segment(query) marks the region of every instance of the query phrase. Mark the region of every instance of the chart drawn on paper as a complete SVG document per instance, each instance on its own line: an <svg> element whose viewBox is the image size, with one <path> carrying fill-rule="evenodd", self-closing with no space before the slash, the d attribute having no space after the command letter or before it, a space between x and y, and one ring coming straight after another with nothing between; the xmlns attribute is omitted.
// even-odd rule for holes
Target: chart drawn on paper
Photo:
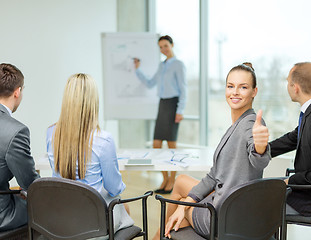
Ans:
<svg viewBox="0 0 311 240"><path fill-rule="evenodd" d="M114 81L114 87L117 97L121 98L136 97L147 97L151 95L149 94L154 94L154 89L148 89L137 77L135 71L136 70L133 63L133 58L139 58L143 63L145 59L140 59L144 56L138 56L139 51L136 49L139 49L139 45L138 41L134 40L129 42L115 46L115 49L112 49L111 57L112 61L112 67L116 77ZM132 54L137 53L138 54Z"/></svg>
<svg viewBox="0 0 311 240"><path fill-rule="evenodd" d="M149 79L156 73L160 59L160 55L157 43L158 34L142 33L110 33L108 34L103 34L103 60L104 88L105 118L120 119L124 118L153 119L156 117L157 108L159 100L157 96L157 90L156 86L150 89L137 78L135 71L134 58L139 58L141 63L140 69Z"/></svg>

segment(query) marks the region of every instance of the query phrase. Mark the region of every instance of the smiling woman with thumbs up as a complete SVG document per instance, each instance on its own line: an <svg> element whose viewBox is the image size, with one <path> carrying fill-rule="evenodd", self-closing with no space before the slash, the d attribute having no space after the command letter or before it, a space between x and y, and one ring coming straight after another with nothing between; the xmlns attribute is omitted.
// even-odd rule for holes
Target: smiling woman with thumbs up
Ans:
<svg viewBox="0 0 311 240"><path fill-rule="evenodd" d="M227 77L226 86L226 98L227 102L231 108L231 113L232 123L234 123L248 110L252 111L252 104L258 90L256 86L256 76L253 68L251 63L244 63L235 67L230 71ZM266 151L266 148L268 144L269 135L267 127L263 125L262 118L262 110L259 110L253 128L254 147L257 153L262 154Z"/></svg>
<svg viewBox="0 0 311 240"><path fill-rule="evenodd" d="M244 63L234 67L229 72L226 79L226 90L225 92L226 100L231 109L232 124L225 133L215 151L213 159L213 166L210 171L201 181L186 175L180 175L176 180L171 197L174 200L190 202L210 203L218 209L218 204L223 199L223 194L231 188L254 179L262 178L263 170L268 164L271 158L268 143L269 134L262 118L262 111L258 111L258 116L252 108L253 101L257 93L256 80L256 76L253 68L250 63ZM178 206L169 203L167 211L167 222L165 232L165 236L170 236L170 231L173 227L176 230L191 225L197 233L206 238L209 238L210 220L210 213L208 209ZM159 239L159 233L152 239Z"/></svg>

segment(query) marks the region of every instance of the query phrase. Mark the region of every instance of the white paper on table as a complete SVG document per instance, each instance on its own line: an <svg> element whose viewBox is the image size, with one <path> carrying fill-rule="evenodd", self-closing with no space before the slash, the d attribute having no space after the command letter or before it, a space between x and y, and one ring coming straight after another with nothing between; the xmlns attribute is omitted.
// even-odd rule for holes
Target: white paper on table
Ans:
<svg viewBox="0 0 311 240"><path fill-rule="evenodd" d="M169 162L170 164L186 168L187 167L189 166L189 163L184 162L180 161L167 160L166 162Z"/></svg>

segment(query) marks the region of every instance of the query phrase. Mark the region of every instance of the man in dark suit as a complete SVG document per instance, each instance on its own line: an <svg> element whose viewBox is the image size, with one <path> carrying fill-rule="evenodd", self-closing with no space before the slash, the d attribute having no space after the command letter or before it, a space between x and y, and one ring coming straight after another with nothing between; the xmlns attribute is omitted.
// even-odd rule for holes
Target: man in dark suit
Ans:
<svg viewBox="0 0 311 240"><path fill-rule="evenodd" d="M294 150L296 150L295 160L294 163L295 173L286 180L289 184L302 185L311 185L311 64L310 62L296 63L290 71L287 79L288 83L287 88L290 96L293 102L298 102L301 106L301 113L300 113L298 126L294 130L271 142L270 143L272 157ZM311 191L307 190L301 191L295 190L289 195L287 203L295 210L299 213L306 216L311 216Z"/></svg>
<svg viewBox="0 0 311 240"><path fill-rule="evenodd" d="M30 152L30 148L29 129L24 125L12 117L12 113L16 111L22 99L24 84L24 77L20 70L11 64L0 64L0 190L9 190L9 182L14 176L22 189L26 190L33 181L39 177L34 167L34 161ZM27 223L27 210L26 201L17 195L0 195L0 231L3 231L16 228Z"/></svg>

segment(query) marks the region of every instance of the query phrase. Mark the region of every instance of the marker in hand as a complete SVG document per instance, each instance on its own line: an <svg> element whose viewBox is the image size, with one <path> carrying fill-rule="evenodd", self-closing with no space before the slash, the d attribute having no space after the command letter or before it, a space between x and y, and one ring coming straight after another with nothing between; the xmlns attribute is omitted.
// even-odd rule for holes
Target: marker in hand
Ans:
<svg viewBox="0 0 311 240"><path fill-rule="evenodd" d="M259 110L257 114L255 124L254 122L253 128L252 130L254 143L256 152L260 154L263 154L266 150L266 148L268 144L269 136L269 132L267 127L263 125L262 124L262 110Z"/></svg>
<svg viewBox="0 0 311 240"><path fill-rule="evenodd" d="M134 64L136 69L139 68L140 64L140 59L138 58L131 58L134 60Z"/></svg>

